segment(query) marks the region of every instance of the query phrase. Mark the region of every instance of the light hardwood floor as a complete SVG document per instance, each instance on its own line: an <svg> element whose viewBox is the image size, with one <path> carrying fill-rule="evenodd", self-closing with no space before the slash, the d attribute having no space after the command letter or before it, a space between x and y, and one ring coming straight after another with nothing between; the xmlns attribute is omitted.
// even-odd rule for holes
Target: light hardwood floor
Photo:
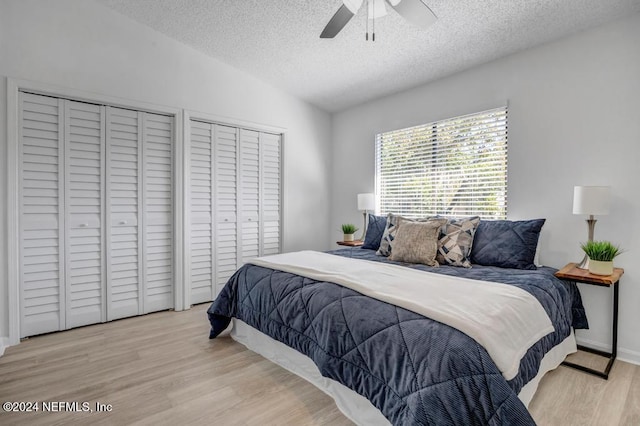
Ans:
<svg viewBox="0 0 640 426"><path fill-rule="evenodd" d="M351 425L338 410L330 398L305 381L251 352L228 337L209 340L205 304L184 312L164 312L31 338L7 350L0 360L0 401L36 401L87 402L94 411L96 402L113 405L110 412L74 412L0 413L0 425L168 424L173 425L197 424L234 425ZM529 409L539 425L640 425L640 367L617 361L608 382L562 366L546 375ZM583 362L596 362L591 357Z"/></svg>

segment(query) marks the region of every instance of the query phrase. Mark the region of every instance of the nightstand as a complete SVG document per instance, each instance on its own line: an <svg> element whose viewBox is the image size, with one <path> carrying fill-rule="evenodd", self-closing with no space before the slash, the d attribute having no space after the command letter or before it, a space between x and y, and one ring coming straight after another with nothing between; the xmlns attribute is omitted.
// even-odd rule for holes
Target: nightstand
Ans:
<svg viewBox="0 0 640 426"><path fill-rule="evenodd" d="M364 242L361 240L355 240L353 241L337 241L336 244L343 246L353 247L357 247L362 246Z"/></svg>
<svg viewBox="0 0 640 426"><path fill-rule="evenodd" d="M599 355L608 358L609 360L604 371L595 370L581 365L566 361L561 364L598 376L605 379L608 379L609 374L617 355L618 314L619 284L620 279L624 272L623 268L614 268L613 274L608 276L603 276L591 274L588 270L577 268L575 263L570 263L562 269L554 274L555 276L562 280L591 285L606 287L613 287L614 296L613 294L612 345L612 349L611 353L579 345L577 346L579 350Z"/></svg>

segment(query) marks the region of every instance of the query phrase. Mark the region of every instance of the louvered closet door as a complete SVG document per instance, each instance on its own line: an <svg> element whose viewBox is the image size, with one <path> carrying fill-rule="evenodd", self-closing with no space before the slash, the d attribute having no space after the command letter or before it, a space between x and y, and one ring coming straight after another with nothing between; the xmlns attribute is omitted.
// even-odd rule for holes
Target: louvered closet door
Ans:
<svg viewBox="0 0 640 426"><path fill-rule="evenodd" d="M173 285L173 118L156 114L144 113L143 151L144 173L143 177L144 235L143 261L144 269L144 313L172 308L174 306Z"/></svg>
<svg viewBox="0 0 640 426"><path fill-rule="evenodd" d="M104 131L104 107L98 105L69 101L65 101L65 107L66 191L66 198L65 202L67 218L66 223L66 329L106 321L105 302L102 208L102 190Z"/></svg>
<svg viewBox="0 0 640 426"><path fill-rule="evenodd" d="M109 238L107 246L107 268L108 272L107 291L108 304L107 302L108 321L143 313L142 300L143 293L141 244L142 238L142 228L139 224L142 220L140 171L142 144L141 117L143 113L119 108L107 107L106 181L107 201L107 234Z"/></svg>
<svg viewBox="0 0 640 426"><path fill-rule="evenodd" d="M266 255L279 254L281 246L280 231L281 210L281 136L267 133L261 133L261 203L262 251L261 255Z"/></svg>
<svg viewBox="0 0 640 426"><path fill-rule="evenodd" d="M237 166L238 158L237 153L238 129L219 125L215 125L214 144L214 206L216 227L215 232L215 276L216 294L221 290L238 266L237 217L237 174L238 170Z"/></svg>
<svg viewBox="0 0 640 426"><path fill-rule="evenodd" d="M62 241L64 217L63 201L64 197L64 177L63 173L64 153L62 141L64 108L62 100L20 92L20 125L19 138L20 160L20 267L21 337L65 329L65 302L63 241Z"/></svg>
<svg viewBox="0 0 640 426"><path fill-rule="evenodd" d="M172 117L24 93L20 93L19 165L20 181L20 289L21 335L27 336L120 318L173 307L173 121Z"/></svg>
<svg viewBox="0 0 640 426"><path fill-rule="evenodd" d="M213 275L213 216L212 177L213 143L214 125L196 121L191 121L190 160L190 244L191 304L201 303L213 300L214 296Z"/></svg>
<svg viewBox="0 0 640 426"><path fill-rule="evenodd" d="M259 132L240 129L240 204L240 254L241 262L244 263L250 259L260 255L260 136Z"/></svg>

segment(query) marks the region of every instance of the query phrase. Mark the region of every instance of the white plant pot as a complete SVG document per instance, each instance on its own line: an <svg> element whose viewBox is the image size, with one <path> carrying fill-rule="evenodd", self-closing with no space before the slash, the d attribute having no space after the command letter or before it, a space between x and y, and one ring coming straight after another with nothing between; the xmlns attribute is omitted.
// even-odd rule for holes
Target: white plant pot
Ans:
<svg viewBox="0 0 640 426"><path fill-rule="evenodd" d="M613 261L598 261L589 259L588 269L591 274L607 276L613 274Z"/></svg>
<svg viewBox="0 0 640 426"><path fill-rule="evenodd" d="M354 234L344 234L344 240L345 242L349 242L354 241Z"/></svg>

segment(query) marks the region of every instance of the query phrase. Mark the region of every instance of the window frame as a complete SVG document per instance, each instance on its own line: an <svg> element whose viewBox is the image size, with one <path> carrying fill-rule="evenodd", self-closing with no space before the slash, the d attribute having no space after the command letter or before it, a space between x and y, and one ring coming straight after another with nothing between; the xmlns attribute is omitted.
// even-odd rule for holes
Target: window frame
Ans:
<svg viewBox="0 0 640 426"><path fill-rule="evenodd" d="M508 105L406 128L377 133L375 137L375 176L376 214L393 213L408 217L422 217L438 215L449 216L479 216L483 219L506 219L508 208L507 197L508 175ZM476 179L491 175L492 180L478 180L477 184L469 183L470 179ZM397 192L396 197L385 195L384 190ZM394 159L392 155L400 156L404 154L410 155L404 159ZM446 191L438 182L449 182ZM384 154L393 158L384 164ZM478 163L472 160L484 157L484 162ZM408 145L408 149L402 149L401 144ZM401 201L406 196L407 202Z"/></svg>

